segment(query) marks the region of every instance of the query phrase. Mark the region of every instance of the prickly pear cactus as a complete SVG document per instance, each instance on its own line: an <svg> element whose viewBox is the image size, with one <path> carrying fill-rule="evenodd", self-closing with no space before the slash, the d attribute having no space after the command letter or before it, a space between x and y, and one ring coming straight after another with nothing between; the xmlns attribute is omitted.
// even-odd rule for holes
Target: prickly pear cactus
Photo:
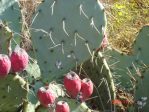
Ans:
<svg viewBox="0 0 149 112"><path fill-rule="evenodd" d="M13 35L10 29L1 22L0 25L0 53L3 54L1 53L8 54L9 51L8 50L12 49L10 48L11 40L11 39Z"/></svg>
<svg viewBox="0 0 149 112"><path fill-rule="evenodd" d="M36 97L37 93L37 92L39 88L44 86L48 84L44 84L40 81L35 81L35 82L31 84L29 93L28 94L28 98L30 102L34 105L36 105L38 102L38 98ZM58 97L62 96L62 98L65 94L64 91L64 87L60 84L55 83L57 82L52 82L49 84L49 88L52 90L56 97Z"/></svg>
<svg viewBox="0 0 149 112"><path fill-rule="evenodd" d="M140 31L138 36L135 42L134 46L135 52L134 52L136 55L136 60L135 60L137 64L136 63L136 67L133 68L137 76L136 80L138 81L137 83L135 95L136 99L139 100L141 99L142 105L139 105L139 102L137 107L140 109L140 110L144 112L148 111L149 107L149 87L148 89L149 83L148 84L149 76L149 61L148 57L149 59L149 54L148 50L149 46L148 41L149 43L149 26L144 26ZM142 99L145 98L144 100Z"/></svg>
<svg viewBox="0 0 149 112"><path fill-rule="evenodd" d="M129 88L132 87L130 78L129 74L126 73L127 69L131 68L130 67L129 65L131 65L133 61L134 61L133 56L129 56L115 49L111 49L113 48L109 49L104 53L103 53L106 59L112 73L115 78L113 79L115 79L115 83L116 85L119 84L125 86L125 88Z"/></svg>
<svg viewBox="0 0 149 112"><path fill-rule="evenodd" d="M0 97L0 111L3 112L17 112L22 105L23 101L26 100L27 96L28 89L27 87L27 83L19 76L18 75L14 76L14 74L9 74L9 76L8 77L4 79L0 79L0 90L1 88Z"/></svg>
<svg viewBox="0 0 149 112"><path fill-rule="evenodd" d="M17 45L15 44L20 44L21 38L20 39L21 25L22 27L21 18L21 13L17 0L14 1L16 2L12 2L13 0L9 0L10 4L9 2L7 5L9 5L9 7L7 6L3 12L4 13L0 13L0 21L2 21L5 26L6 26L7 28L8 26L11 31L13 36L11 37L13 37L11 43L11 47L13 48ZM9 1L6 0L6 3ZM1 0L3 1L5 0ZM12 3L11 5L11 1ZM10 48L9 49L10 51Z"/></svg>
<svg viewBox="0 0 149 112"><path fill-rule="evenodd" d="M41 73L38 65L36 60L31 60L34 62L30 62L26 68L20 75L21 77L25 77L24 78L27 82L31 84L38 80L40 80L41 76L40 78L41 74Z"/></svg>
<svg viewBox="0 0 149 112"><path fill-rule="evenodd" d="M80 103L73 99L65 98L59 98L58 101L66 101L68 104L71 112L94 112L90 109L89 109L85 103ZM41 106L37 108L36 111L37 112L49 112L49 110L54 110L50 108L48 109Z"/></svg>
<svg viewBox="0 0 149 112"><path fill-rule="evenodd" d="M65 93L63 85L59 84L58 84L55 82L51 82L49 85L49 89L53 91L53 92L56 96L57 98L55 103L60 100L64 100L64 101L68 102L69 106L70 106L71 112L83 112L88 111L86 112L91 112L91 111L87 106L85 103L80 103L76 100L68 98L67 97ZM24 106L24 110L29 110L29 108L31 108L31 112L35 112L33 111L40 112L49 112L49 110L53 111L54 107L52 107L46 108L40 105L38 101L38 98L36 97L38 89L43 86L45 85L40 81L36 81L35 84L33 84L28 95L28 99L29 103L28 101ZM29 111L24 111L27 112Z"/></svg>
<svg viewBox="0 0 149 112"><path fill-rule="evenodd" d="M61 1L53 0L44 0L44 2L40 5L35 13L33 18L32 21L31 30L33 45L42 74L43 81L44 80L50 81L54 79L61 76L82 62L88 59L92 56L93 56L93 52L99 47L102 40L104 29L105 31L106 23L106 19L103 6L102 5L98 0L65 0Z"/></svg>
<svg viewBox="0 0 149 112"><path fill-rule="evenodd" d="M100 110L112 110L114 109L112 105L112 100L115 99L115 89L113 79L113 77L110 70L108 65L106 61L101 52L98 52L97 57L96 55L92 61L91 59L83 63L79 68L80 68L78 72L86 76L84 77L88 77L93 81L94 85L94 95L93 93L92 97L97 96L97 98L94 98L92 99L88 101L93 103L99 106L97 108Z"/></svg>
<svg viewBox="0 0 149 112"><path fill-rule="evenodd" d="M108 63L112 65L111 68L115 74L120 83L119 84L128 89L134 89L134 92L135 98L137 101L137 105L136 107L138 111L144 112L148 111L149 105L149 99L148 101L149 96L148 92L149 90L148 85L149 75L149 63L148 59L149 55L148 50L149 46L148 41L149 43L149 26L145 26L140 30L139 34L136 39L133 46L134 46L134 50L132 55L126 56L128 55L121 54L116 51L108 52L105 53L105 55L107 55L110 57L108 61ZM119 83L116 81L117 85Z"/></svg>

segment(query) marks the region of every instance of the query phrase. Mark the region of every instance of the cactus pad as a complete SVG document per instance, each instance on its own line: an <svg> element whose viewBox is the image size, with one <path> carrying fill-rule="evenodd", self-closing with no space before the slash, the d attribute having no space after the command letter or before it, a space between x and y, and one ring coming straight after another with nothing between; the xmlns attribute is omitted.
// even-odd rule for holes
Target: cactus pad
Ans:
<svg viewBox="0 0 149 112"><path fill-rule="evenodd" d="M13 32L20 33L21 29L21 20L20 22L21 18L21 14L20 9L17 2L13 4L10 5L12 6L10 6L3 11L4 12L0 14L0 20L1 20L7 24L8 26ZM2 0L0 1L4 1L6 0ZM7 0L5 1L9 1L11 0Z"/></svg>
<svg viewBox="0 0 149 112"><path fill-rule="evenodd" d="M1 88L0 97L0 111L5 112L17 112L18 108L22 105L23 101L24 100L25 100L27 96L27 92L28 90L26 82L20 77L18 75L14 76L12 74L8 74L10 75L6 78L2 79L0 79L0 90Z"/></svg>
<svg viewBox="0 0 149 112"><path fill-rule="evenodd" d="M126 73L127 69L128 69L132 66L130 66L134 60L133 56L130 56L126 55L123 53L115 49L109 49L104 53L103 53L106 58L108 64L112 73L115 78L114 77L115 81L115 84L118 85L124 86L126 88L130 88L132 87L130 77L128 73Z"/></svg>
<svg viewBox="0 0 149 112"><path fill-rule="evenodd" d="M105 55L107 55L110 57L108 61L108 64L112 65L111 68L115 73L116 77L120 77L118 79L120 83L119 84L127 89L134 89L135 100L139 102L137 106L136 105L137 110L141 110L141 112L145 112L148 111L149 105L149 99L148 101L149 96L148 92L149 92L148 84L149 76L149 61L148 59L149 55L148 50L149 46L148 41L149 43L149 26L144 26L140 31L133 45L134 48L133 53L133 54L128 56L123 54L124 55L122 55L116 51L108 52L105 53ZM119 83L116 81L117 85Z"/></svg>
<svg viewBox="0 0 149 112"><path fill-rule="evenodd" d="M4 10L5 12L5 8L6 9L16 2L18 0L0 0L0 15Z"/></svg>
<svg viewBox="0 0 149 112"><path fill-rule="evenodd" d="M91 104L92 106L94 101L95 107L96 105L99 110L113 110L112 102L111 102L114 98L115 100L115 89L113 79L113 77L109 68L105 59L101 53L102 52L98 52L97 57L96 55L92 61L91 59L85 62L80 66L79 73L81 73L83 76L88 77L93 81L94 85L94 94L92 95L93 99L92 99L88 101L93 103ZM98 98L94 98L95 96Z"/></svg>
<svg viewBox="0 0 149 112"><path fill-rule="evenodd" d="M26 68L20 75L25 78L25 80L31 84L40 79L41 73L38 65L36 61L37 60L33 60L33 62L30 62Z"/></svg>
<svg viewBox="0 0 149 112"><path fill-rule="evenodd" d="M149 26L144 26L140 31L138 36L135 42L134 47L135 51L134 52L136 55L136 60L135 60L137 64L136 63L136 67L137 71L135 72L137 76L136 75L136 79L138 82L136 86L136 90L135 94L138 101L139 100L141 99L142 104L146 104L144 105L138 105L137 108L139 108L144 112L148 111L149 107L149 87L148 89L149 83L148 84L149 76L149 54L148 50L149 46ZM146 96L146 100L144 102L143 98L145 98Z"/></svg>
<svg viewBox="0 0 149 112"><path fill-rule="evenodd" d="M0 53L3 54L1 53L8 54L8 50L10 49L11 39L13 35L12 34L11 30L6 26L2 23L0 23Z"/></svg>
<svg viewBox="0 0 149 112"><path fill-rule="evenodd" d="M106 25L106 19L103 6L102 6L100 2L96 0L65 0L61 1L53 0L44 0L44 2L40 4L40 5L34 15L34 16L32 20L31 31L32 36L33 46L35 50L38 62L41 70L42 76L44 80L50 81L61 76L66 73L73 68L78 65L82 62L88 59L93 55L93 51L95 51L100 45Z"/></svg>

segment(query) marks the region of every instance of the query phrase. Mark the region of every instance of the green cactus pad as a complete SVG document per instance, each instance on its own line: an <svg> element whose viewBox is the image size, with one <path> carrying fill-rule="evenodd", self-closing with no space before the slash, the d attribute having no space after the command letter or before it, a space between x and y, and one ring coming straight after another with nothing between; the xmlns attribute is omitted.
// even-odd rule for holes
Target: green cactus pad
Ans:
<svg viewBox="0 0 149 112"><path fill-rule="evenodd" d="M2 11L4 12L0 14L0 20L1 20L7 24L10 29L14 32L15 32L15 34L16 36L16 33L20 33L21 29L21 20L20 22L21 18L21 14L20 9L17 2L13 4L10 5L12 6L9 6L9 7L4 10L6 11ZM8 2L9 1L11 0L6 0ZM1 0L1 1L5 1L5 0Z"/></svg>
<svg viewBox="0 0 149 112"><path fill-rule="evenodd" d="M30 84L30 89L28 93L28 98L29 102L30 102L35 105L38 103L37 92L40 87L44 86L44 84L40 81L34 81L34 82Z"/></svg>
<svg viewBox="0 0 149 112"><path fill-rule="evenodd" d="M148 82L149 80L149 51L148 53L149 45L149 26L144 26L140 31L138 36L135 42L134 46L135 50L134 52L136 55L136 61L137 65L136 68L138 69L138 73L135 74L139 74L136 77L138 81L138 82L135 94L137 100L141 99L141 103L142 102L146 105L142 106L139 105L135 107L140 108L141 112L147 112L149 108L149 86L148 88L149 84ZM144 97L148 98L144 101L143 102L143 97Z"/></svg>
<svg viewBox="0 0 149 112"><path fill-rule="evenodd" d="M38 8L34 15L33 20L32 18L31 32L32 36L33 46L35 50L37 58L41 71L43 80L51 81L52 80L62 76L62 75L66 73L73 68L91 57L93 55L93 51L95 51L100 45L106 25L106 19L103 6L102 6L100 2L96 0L65 0L61 1L53 0L44 0L44 1Z"/></svg>
<svg viewBox="0 0 149 112"><path fill-rule="evenodd" d="M31 84L32 83L38 80L40 80L41 73L38 65L36 60L33 60L33 62L30 62L26 68L20 75L23 77L24 77L24 78L27 82Z"/></svg>
<svg viewBox="0 0 149 112"><path fill-rule="evenodd" d="M10 50L10 45L11 47L10 43L11 45L11 39L13 35L10 29L2 23L0 23L0 53L3 54L1 53L6 54L8 54L8 50Z"/></svg>
<svg viewBox="0 0 149 112"><path fill-rule="evenodd" d="M6 9L16 2L18 0L0 0L0 16L1 14L1 13L5 11L5 9Z"/></svg>
<svg viewBox="0 0 149 112"><path fill-rule="evenodd" d="M94 93L89 101L90 102L92 102L91 105L95 104L95 106L100 110L104 110L102 111L109 110L113 110L112 102L111 102L116 96L115 92L115 88L112 74L111 73L106 61L101 52L98 52L97 57L96 55L92 61L91 59L83 63L82 66L79 67L79 73L80 73L85 77L89 77L92 81L94 84ZM93 100L92 98L93 96Z"/></svg>
<svg viewBox="0 0 149 112"><path fill-rule="evenodd" d="M131 88L132 86L129 74L125 71L128 71L126 70L132 67L130 66L134 60L133 56L130 56L126 55L123 53L115 49L109 49L104 53L103 53L106 59L112 73L114 77L115 81L115 85L121 85L126 87L124 88Z"/></svg>
<svg viewBox="0 0 149 112"><path fill-rule="evenodd" d="M14 74L12 75L13 74L9 74L8 77L0 79L0 112L17 112L17 110L18 110L20 106L22 106L23 101L26 100L27 96L27 92L28 90L26 82L20 77L18 75L14 76Z"/></svg>
<svg viewBox="0 0 149 112"><path fill-rule="evenodd" d="M148 61L149 55L148 49L149 47L149 26L145 26L140 30L139 34L136 39L133 46L134 46L134 49L133 54L128 56L123 54L124 55L122 55L116 51L105 52L105 56L106 54L109 58L110 57L107 62L112 65L111 68L115 73L116 77L120 77L118 79L120 83L118 84L128 89L134 89L135 100L139 102L139 103L136 107L138 111L138 108L141 112L145 112L148 111L149 105L149 99L148 101L149 95L149 87L148 89L149 83L148 84L149 76L149 59ZM116 83L118 83L117 80Z"/></svg>

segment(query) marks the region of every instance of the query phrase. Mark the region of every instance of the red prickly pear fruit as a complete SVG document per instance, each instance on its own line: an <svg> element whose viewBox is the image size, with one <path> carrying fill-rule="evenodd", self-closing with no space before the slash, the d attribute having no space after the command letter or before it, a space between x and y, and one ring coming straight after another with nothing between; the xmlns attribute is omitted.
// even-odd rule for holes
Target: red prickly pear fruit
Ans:
<svg viewBox="0 0 149 112"><path fill-rule="evenodd" d="M41 105L45 106L43 107L48 107L54 103L56 98L56 97L52 91L47 87L40 87L38 90L37 95L39 102L40 100Z"/></svg>
<svg viewBox="0 0 149 112"><path fill-rule="evenodd" d="M24 70L27 66L29 61L29 57L26 51L18 46L17 46L13 52L12 53L10 58L11 62L11 67L13 72L20 72Z"/></svg>
<svg viewBox="0 0 149 112"><path fill-rule="evenodd" d="M0 54L0 77L6 77L7 76L9 72L11 67L11 63L9 57L8 56L4 54Z"/></svg>
<svg viewBox="0 0 149 112"><path fill-rule="evenodd" d="M55 110L55 112L70 112L70 109L68 103L64 101L61 101L57 102Z"/></svg>
<svg viewBox="0 0 149 112"><path fill-rule="evenodd" d="M84 101L92 95L93 91L93 84L91 80L87 78L86 78L82 80L80 94L80 100L83 101Z"/></svg>
<svg viewBox="0 0 149 112"><path fill-rule="evenodd" d="M106 34L105 34L101 43L101 47L102 49L106 48L109 44L108 39Z"/></svg>
<svg viewBox="0 0 149 112"><path fill-rule="evenodd" d="M76 98L81 88L81 81L79 77L76 73L71 71L72 72L67 73L65 77L64 78L64 86L67 92L72 98Z"/></svg>

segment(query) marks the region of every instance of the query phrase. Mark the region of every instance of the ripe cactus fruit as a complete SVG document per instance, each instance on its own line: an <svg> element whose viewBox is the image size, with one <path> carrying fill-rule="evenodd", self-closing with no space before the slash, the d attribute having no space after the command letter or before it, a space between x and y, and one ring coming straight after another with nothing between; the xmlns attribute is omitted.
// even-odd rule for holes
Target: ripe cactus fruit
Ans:
<svg viewBox="0 0 149 112"><path fill-rule="evenodd" d="M58 112L70 112L69 106L67 102L63 101L59 101L56 105L56 107L55 111Z"/></svg>
<svg viewBox="0 0 149 112"><path fill-rule="evenodd" d="M49 106L55 102L56 97L50 89L46 86L47 87L40 87L37 93L37 96L40 102L44 107L48 107Z"/></svg>
<svg viewBox="0 0 149 112"><path fill-rule="evenodd" d="M81 81L79 77L76 73L71 71L72 72L67 73L65 77L64 78L64 85L66 89L68 94L73 98L76 98L81 88Z"/></svg>
<svg viewBox="0 0 149 112"><path fill-rule="evenodd" d="M18 46L17 46L13 52L12 53L10 59L11 59L11 63L12 71L14 72L18 72L22 71L27 67L29 59L29 57L26 51Z"/></svg>
<svg viewBox="0 0 149 112"><path fill-rule="evenodd" d="M84 101L92 95L93 91L93 84L91 80L87 78L86 78L82 80L80 94L80 100L83 101Z"/></svg>
<svg viewBox="0 0 149 112"><path fill-rule="evenodd" d="M11 63L9 57L8 56L4 54L0 54L0 77L4 77L8 75L7 74L9 73L11 67Z"/></svg>
<svg viewBox="0 0 149 112"><path fill-rule="evenodd" d="M100 46L102 50L103 49L106 48L109 44L108 39L106 34L105 34L102 41Z"/></svg>

